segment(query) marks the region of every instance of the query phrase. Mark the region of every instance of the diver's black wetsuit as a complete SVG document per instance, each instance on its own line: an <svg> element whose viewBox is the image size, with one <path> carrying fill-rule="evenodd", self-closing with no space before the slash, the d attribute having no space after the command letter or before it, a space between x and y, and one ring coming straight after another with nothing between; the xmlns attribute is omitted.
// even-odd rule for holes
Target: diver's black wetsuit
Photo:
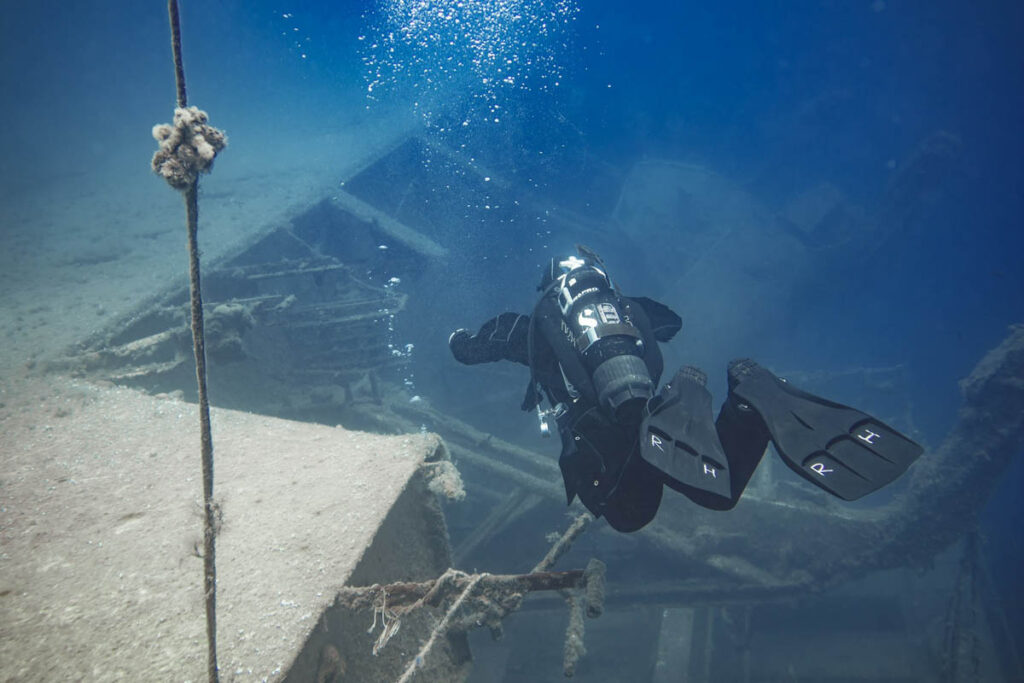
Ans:
<svg viewBox="0 0 1024 683"><path fill-rule="evenodd" d="M507 360L530 367L529 333L531 326L531 316L517 313L507 312L485 322L476 334L470 335L466 330L459 330L450 338L450 348L457 361L468 365ZM667 306L645 297L622 297L625 308L647 342L647 353L644 358L655 384L663 371L663 360L656 343L649 341L669 342L681 328L681 318ZM550 393L557 403L571 401L570 396L563 380L558 358L550 343L543 339L537 339L534 351L534 378ZM555 313L541 309L540 315L547 315L547 325L557 326L558 321ZM529 405L524 410L532 410L535 405Z"/></svg>
<svg viewBox="0 0 1024 683"><path fill-rule="evenodd" d="M620 531L636 531L654 518L661 501L663 483L673 483L638 455L639 414L621 422L612 418L585 389L576 400L570 395L551 337L559 334L559 310L539 304L534 323L533 376L553 405L566 405L566 412L556 419L563 446L559 462L569 503L577 494L588 509ZM531 316L508 312L486 321L475 335L461 329L451 336L450 348L457 361L468 365L506 360L530 367ZM676 486L698 504L715 509L733 508L767 446L768 435L756 419L746 418L727 400L716 425L730 434L723 442L729 444L733 497L723 498L692 487ZM625 311L642 336L645 351L643 359L656 387L663 371L663 358L657 343L670 342L681 328L681 318L667 306L646 297L621 297ZM529 388L522 409L534 410L538 398Z"/></svg>
<svg viewBox="0 0 1024 683"><path fill-rule="evenodd" d="M543 292L532 314L503 313L485 322L475 334L458 329L448 341L455 360L468 365L505 360L528 366L531 376L522 409L535 410L546 396L563 442L559 462L569 503L576 495L593 514L605 517L612 527L623 532L638 530L653 519L660 504L664 484L709 509L728 510L735 506L771 440L787 465L814 484L850 501L893 481L921 452L920 447L868 415L798 390L748 359L731 362L728 370L729 394L713 424L705 373L686 365L658 390L664 363L658 344L670 341L681 328L681 318L665 305L648 298L624 296L610 283L597 256L581 247L582 260L573 257L552 266L539 288Z"/></svg>

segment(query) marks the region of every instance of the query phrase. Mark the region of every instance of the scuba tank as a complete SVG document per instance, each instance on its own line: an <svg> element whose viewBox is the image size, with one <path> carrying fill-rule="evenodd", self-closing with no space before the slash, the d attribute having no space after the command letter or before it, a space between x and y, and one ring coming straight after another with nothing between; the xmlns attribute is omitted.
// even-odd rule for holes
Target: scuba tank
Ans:
<svg viewBox="0 0 1024 683"><path fill-rule="evenodd" d="M528 411L539 405L540 398L536 383L534 349L538 333L547 343L557 359L562 388L545 387L553 407L562 402L597 407L619 424L639 425L647 401L655 394L656 382L649 363L654 360L656 371L660 373L661 359L655 341L651 340L652 349L648 349L644 334L635 324L629 303L623 300L607 275L601 262L590 252L581 250L582 258L572 256L559 262L553 261L541 284L543 292L531 318L530 343L531 384L523 407Z"/></svg>
<svg viewBox="0 0 1024 683"><path fill-rule="evenodd" d="M607 275L599 266L574 257L560 263L565 270L555 283L553 290L560 314L559 329L569 347L577 356L580 362L569 366L583 369L587 379L579 384L590 385L600 407L621 423L638 423L645 404L653 396L654 384L644 360L645 346L642 334L634 325L627 310ZM572 377L566 377L567 387L575 388Z"/></svg>

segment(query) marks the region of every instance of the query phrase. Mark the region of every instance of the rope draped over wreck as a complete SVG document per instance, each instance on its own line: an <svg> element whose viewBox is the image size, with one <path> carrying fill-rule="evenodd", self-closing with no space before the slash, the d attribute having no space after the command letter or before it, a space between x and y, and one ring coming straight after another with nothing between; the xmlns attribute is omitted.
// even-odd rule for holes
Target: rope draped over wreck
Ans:
<svg viewBox="0 0 1024 683"><path fill-rule="evenodd" d="M398 683L409 681L415 672L426 665L427 657L440 637L452 632L465 632L485 625L496 640L502 637L501 620L521 607L527 593L557 590L567 602L569 619L565 640L564 675L571 678L580 657L585 653L583 612L592 619L602 615L605 592L605 565L597 559L590 559L585 570L555 572L549 571L590 523L590 515L580 514L530 573L514 575L471 574L452 568L436 579L420 582L397 582L385 585L342 588L335 597L334 606L353 611L373 611L373 621L368 632L372 633L380 622L381 628L372 648L376 656L399 631L403 617L422 608L444 608L444 615L403 671Z"/></svg>

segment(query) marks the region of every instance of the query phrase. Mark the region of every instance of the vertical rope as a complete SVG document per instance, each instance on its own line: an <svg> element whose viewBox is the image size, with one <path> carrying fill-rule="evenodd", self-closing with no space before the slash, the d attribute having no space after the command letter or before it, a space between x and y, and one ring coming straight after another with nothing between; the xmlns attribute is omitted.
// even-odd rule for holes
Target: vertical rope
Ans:
<svg viewBox="0 0 1024 683"><path fill-rule="evenodd" d="M181 54L180 21L178 4L176 0L169 0L168 5L169 20L171 31L172 50L174 58L175 76L177 92L177 99L178 107L183 108L187 107L187 99L185 83L185 79Z"/></svg>
<svg viewBox="0 0 1024 683"><path fill-rule="evenodd" d="M188 219L188 245L190 265L191 320L193 336L193 347L196 366L199 408L204 505L204 585L206 609L208 655L208 675L211 682L218 681L218 671L216 649L216 585L215 544L217 508L213 498L213 449L206 375L204 327L200 280L200 267L197 238L198 205L197 201L198 185L198 180L184 192Z"/></svg>
<svg viewBox="0 0 1024 683"><path fill-rule="evenodd" d="M208 677L211 682L219 681L216 649L216 591L215 542L217 509L213 499L213 450L206 376L204 326L201 291L199 250L197 244L198 208L198 178L184 190L187 221L190 284L191 320L198 392L204 505L204 532L203 537L204 583L208 654ZM168 10L175 70L178 108L185 108L187 104L185 78L181 54L180 23L177 0L168 0Z"/></svg>

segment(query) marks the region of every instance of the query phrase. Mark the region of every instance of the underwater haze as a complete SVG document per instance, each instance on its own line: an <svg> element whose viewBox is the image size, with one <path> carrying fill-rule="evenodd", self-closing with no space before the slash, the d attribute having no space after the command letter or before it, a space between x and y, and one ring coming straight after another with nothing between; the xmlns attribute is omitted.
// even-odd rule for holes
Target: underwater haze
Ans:
<svg viewBox="0 0 1024 683"><path fill-rule="evenodd" d="M705 369L716 404L726 395L726 363L748 356L810 390L874 413L927 448L908 476L939 452L963 413L993 406L979 421L1010 433L1017 417L999 414L999 396L975 396L959 384L1024 321L1024 3L996 0L723 2L583 0L181 0L182 41L189 97L230 142L201 186L200 247L214 260L259 235L271 213L345 191L381 208L447 251L420 281L377 269L367 277L408 297L387 333L402 366L385 379L455 419L557 461L559 443L539 436L536 416L519 410L529 373L510 364L468 368L454 361L448 335L505 311L531 312L543 269L585 244L600 254L624 294L656 298L682 315L682 332L663 348L666 376L688 363ZM165 4L124 0L6 2L0 20L0 74L5 103L0 139L0 311L6 343L0 374L64 352L179 279L185 267L180 201L151 173L152 126L172 118L175 92ZM660 557L647 537L589 531L562 569L596 556L609 562L609 601L604 616L588 623L587 649L574 674L580 681L1024 681L1024 536L1024 441L992 456L991 477L939 469L929 505L961 515L956 537L935 546L929 556L858 574L820 594L718 595L689 605L650 564ZM564 608L540 603L508 618L504 641L474 632L472 682L561 681ZM544 501L464 557L466 571L527 572L544 553L547 533L566 527L564 501ZM508 483L471 470L466 503L445 506L454 548L470 538ZM801 496L830 511L872 511L911 487L906 482L846 509L780 467L755 477L756 490ZM777 566L750 569L794 576L803 569L780 549ZM717 517L704 515L700 533L714 536Z"/></svg>

